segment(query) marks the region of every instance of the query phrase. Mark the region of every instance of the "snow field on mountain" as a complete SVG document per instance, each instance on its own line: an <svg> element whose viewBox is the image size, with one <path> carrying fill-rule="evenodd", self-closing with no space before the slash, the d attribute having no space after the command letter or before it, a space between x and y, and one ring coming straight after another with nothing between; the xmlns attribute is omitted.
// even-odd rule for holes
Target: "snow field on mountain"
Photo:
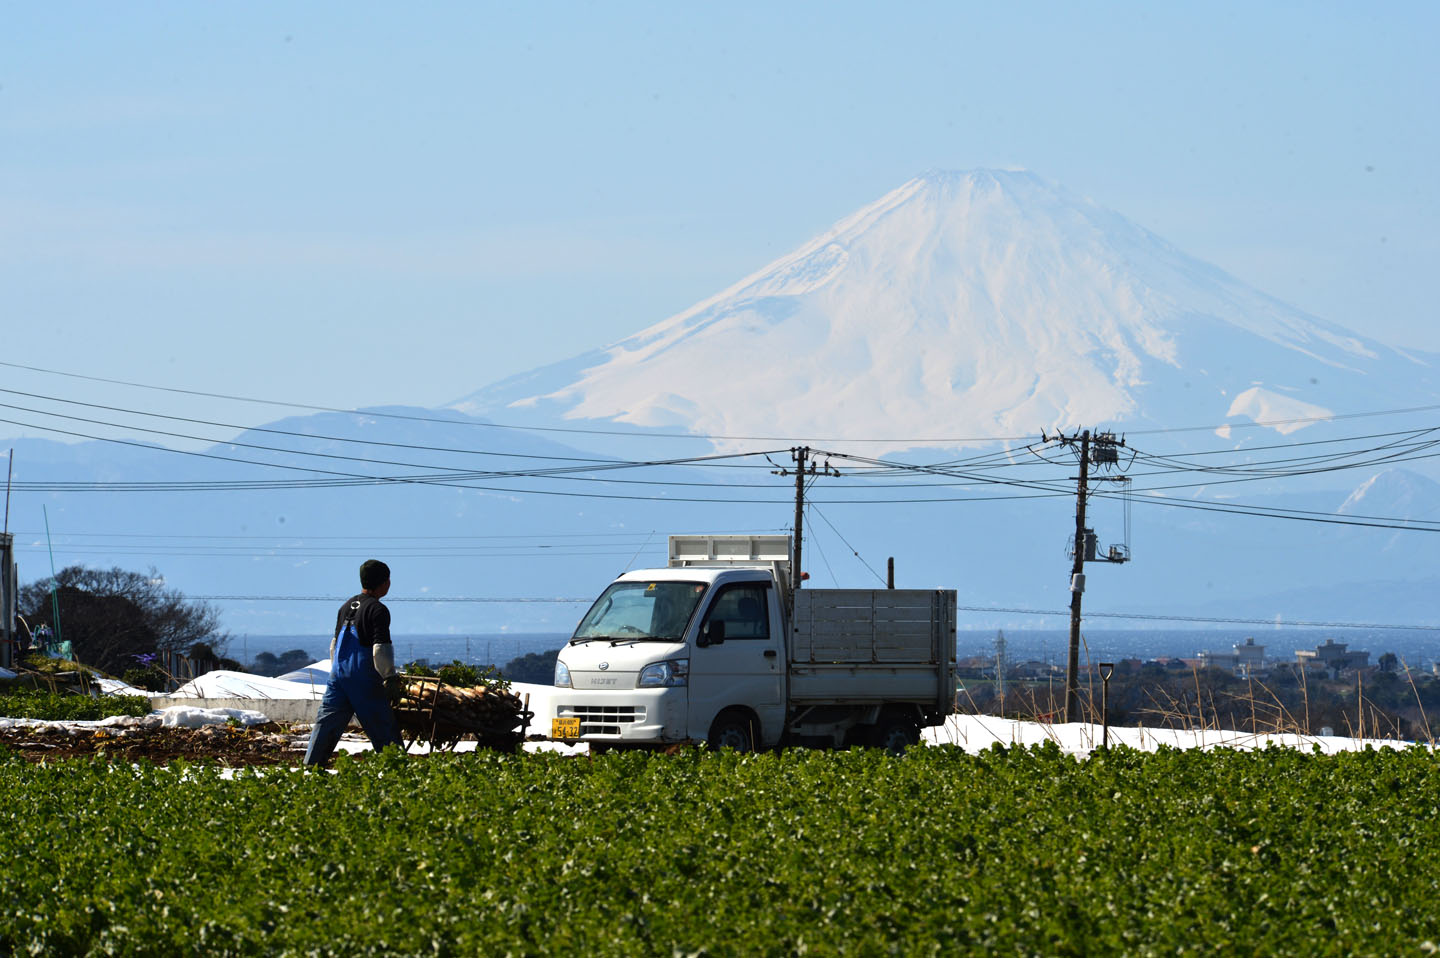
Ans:
<svg viewBox="0 0 1440 958"><path fill-rule="evenodd" d="M1281 303L1181 251L1126 219L1024 171L980 171L919 176L737 284L580 362L564 363L490 387L454 404L459 409L503 419L525 410L568 421L609 421L729 437L765 435L895 439L1005 437L1090 424L1179 424L1312 417L1391 401L1383 395L1432 394L1430 358L1403 354ZM1284 435L1304 427L1293 422L1278 428ZM719 448L740 447L738 440L718 439Z"/></svg>

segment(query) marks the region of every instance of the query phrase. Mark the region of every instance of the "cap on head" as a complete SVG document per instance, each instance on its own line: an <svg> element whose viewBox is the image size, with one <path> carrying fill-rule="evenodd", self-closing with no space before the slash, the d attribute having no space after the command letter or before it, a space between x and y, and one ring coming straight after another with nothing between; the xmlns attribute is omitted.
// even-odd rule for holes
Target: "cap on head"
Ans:
<svg viewBox="0 0 1440 958"><path fill-rule="evenodd" d="M364 561L360 568L360 580L362 589L370 590L378 588L390 580L390 569L385 563L379 560L372 559Z"/></svg>

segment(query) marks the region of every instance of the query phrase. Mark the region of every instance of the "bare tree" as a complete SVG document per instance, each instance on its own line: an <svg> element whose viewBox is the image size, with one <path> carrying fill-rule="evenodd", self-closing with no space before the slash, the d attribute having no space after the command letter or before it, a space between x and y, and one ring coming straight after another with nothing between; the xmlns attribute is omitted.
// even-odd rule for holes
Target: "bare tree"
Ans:
<svg viewBox="0 0 1440 958"><path fill-rule="evenodd" d="M55 632L54 612L58 603L61 638L70 642L79 661L116 675L156 652L177 652L193 655L201 649L218 657L230 638L219 630L219 613L203 601L189 600L177 590L167 588L162 576L153 568L146 574L119 569L93 569L77 565L64 568L53 578L30 583L20 590L19 605L31 626L47 625Z"/></svg>

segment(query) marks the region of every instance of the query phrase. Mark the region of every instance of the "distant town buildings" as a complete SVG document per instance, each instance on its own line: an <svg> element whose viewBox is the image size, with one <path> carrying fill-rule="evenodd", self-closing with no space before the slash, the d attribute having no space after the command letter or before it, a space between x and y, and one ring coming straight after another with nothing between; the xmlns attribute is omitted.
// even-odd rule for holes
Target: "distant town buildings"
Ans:
<svg viewBox="0 0 1440 958"><path fill-rule="evenodd" d="M1236 644L1229 653L1219 653L1206 650L1199 654L1201 667L1213 667L1228 670L1240 677L1254 677L1264 670L1265 646L1256 644L1254 638L1246 638L1244 644Z"/></svg>
<svg viewBox="0 0 1440 958"><path fill-rule="evenodd" d="M1296 650L1296 664L1308 670L1326 671L1331 677L1337 677L1342 672L1366 668L1369 664L1369 651L1349 651L1347 644L1327 639L1323 645L1318 646L1313 650Z"/></svg>
<svg viewBox="0 0 1440 958"><path fill-rule="evenodd" d="M1343 673L1370 668L1370 651L1350 650L1346 643L1339 643L1327 638L1324 643L1313 649L1296 650L1294 664L1307 672L1322 673L1331 678L1337 678ZM1269 669L1282 663L1274 662L1267 665L1264 645L1257 644L1253 638L1246 638L1243 644L1237 644L1228 652L1203 651L1199 655L1200 666L1224 669L1240 677L1255 677L1265 674Z"/></svg>
<svg viewBox="0 0 1440 958"><path fill-rule="evenodd" d="M1202 651L1195 657L1177 657L1163 656L1143 661L1139 659L1116 659L1116 672L1122 674L1137 672L1143 668L1186 669L1218 668L1240 678L1266 678L1278 670L1304 673L1316 678L1339 679L1347 673L1367 674L1372 671L1396 671L1396 657L1389 653L1380 656L1377 663L1372 663L1370 651L1349 649L1348 644L1329 639L1312 649L1295 650L1293 658L1266 658L1267 647L1251 637L1225 651ZM1006 680L1027 682L1063 680L1064 669L1054 663L1036 660L998 660L991 655L960 659L957 665L961 677L998 681L997 666L1002 661ZM1440 677L1440 661L1426 669L1404 670L1410 675L1428 682ZM1082 670L1089 671L1095 667L1095 662L1082 663Z"/></svg>

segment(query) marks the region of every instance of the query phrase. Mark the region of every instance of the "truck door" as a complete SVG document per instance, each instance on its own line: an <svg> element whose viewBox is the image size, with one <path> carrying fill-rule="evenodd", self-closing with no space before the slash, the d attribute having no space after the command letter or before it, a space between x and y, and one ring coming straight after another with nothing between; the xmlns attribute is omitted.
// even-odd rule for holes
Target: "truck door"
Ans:
<svg viewBox="0 0 1440 958"><path fill-rule="evenodd" d="M747 706L759 718L760 728L754 731L754 747L774 745L782 732L783 718L782 686L784 671L783 638L773 587L764 581L723 584L712 595L700 624L701 638L712 621L724 621L724 642L702 646L700 637L692 653L689 682L689 726L692 737L706 737L716 716L728 706Z"/></svg>

